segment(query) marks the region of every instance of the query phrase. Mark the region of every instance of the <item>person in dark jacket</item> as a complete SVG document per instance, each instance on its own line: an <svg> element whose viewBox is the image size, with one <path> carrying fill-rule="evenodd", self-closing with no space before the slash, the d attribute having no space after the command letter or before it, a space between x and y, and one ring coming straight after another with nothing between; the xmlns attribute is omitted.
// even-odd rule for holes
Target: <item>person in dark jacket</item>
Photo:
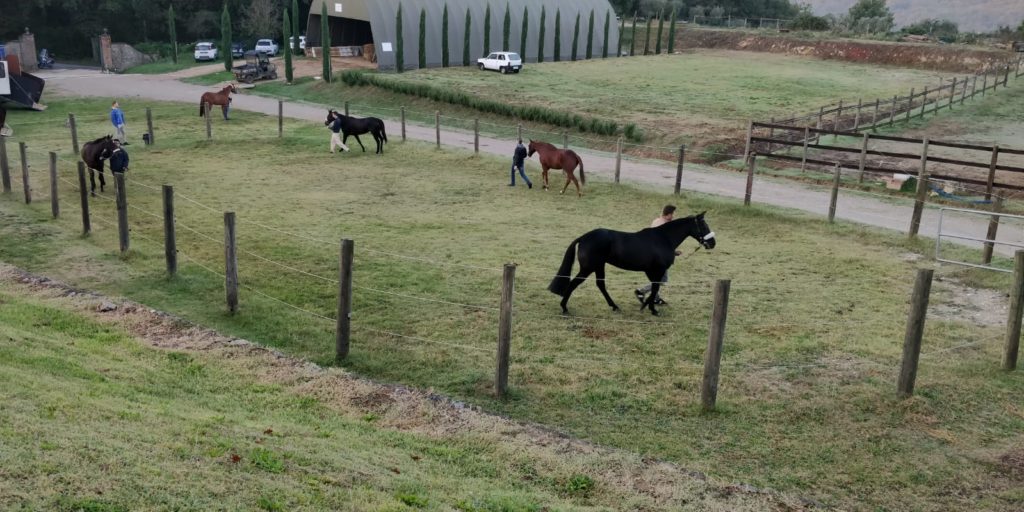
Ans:
<svg viewBox="0 0 1024 512"><path fill-rule="evenodd" d="M527 158L527 150L522 140L519 140L514 152L512 166L510 172L511 181L509 186L515 186L515 175L517 168L520 176L527 183L528 188L532 189L532 184L524 172L525 159Z"/></svg>
<svg viewBox="0 0 1024 512"><path fill-rule="evenodd" d="M121 141L118 139L113 139L115 147L109 159L109 165L112 172L118 172L123 173L129 171L129 157L126 151L121 145Z"/></svg>
<svg viewBox="0 0 1024 512"><path fill-rule="evenodd" d="M342 131L342 119L340 115L333 115L333 121L329 121L328 127L332 133L330 144L330 151L333 155L335 152L335 148L339 146L343 153L350 151L349 147L343 143L341 135ZM338 113L332 110L331 110L332 115Z"/></svg>

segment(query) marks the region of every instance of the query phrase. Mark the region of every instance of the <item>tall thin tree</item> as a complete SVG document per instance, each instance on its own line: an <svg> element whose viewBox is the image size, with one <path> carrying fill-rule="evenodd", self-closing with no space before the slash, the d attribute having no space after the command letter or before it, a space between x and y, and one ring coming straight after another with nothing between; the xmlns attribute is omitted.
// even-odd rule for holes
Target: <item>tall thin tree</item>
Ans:
<svg viewBox="0 0 1024 512"><path fill-rule="evenodd" d="M330 84L332 75L330 50L331 44L326 1L321 4L321 30L322 70L323 80Z"/></svg>
<svg viewBox="0 0 1024 512"><path fill-rule="evenodd" d="M633 18L631 32L631 38L629 56L635 56L636 36L636 32L637 14L635 11Z"/></svg>
<svg viewBox="0 0 1024 512"><path fill-rule="evenodd" d="M293 48L286 48L284 52L285 70L286 83L291 83L293 80L293 73L292 54ZM291 35L291 30L292 26L288 9L283 9L283 36L285 41L288 41Z"/></svg>
<svg viewBox="0 0 1024 512"><path fill-rule="evenodd" d="M450 62L449 33L449 12L447 3L445 3L442 20L442 67L449 67Z"/></svg>
<svg viewBox="0 0 1024 512"><path fill-rule="evenodd" d="M622 40L624 32L624 28L625 20L626 16L622 14L620 22L620 28L618 32L618 37L616 57L622 56Z"/></svg>
<svg viewBox="0 0 1024 512"><path fill-rule="evenodd" d="M542 4L542 9L540 17L538 42L537 59L537 63L543 63L545 54L546 7Z"/></svg>
<svg viewBox="0 0 1024 512"><path fill-rule="evenodd" d="M594 32L595 12L592 8L589 19L587 42L586 45L586 59L592 59L593 42Z"/></svg>
<svg viewBox="0 0 1024 512"><path fill-rule="evenodd" d="M469 8L467 8L465 17L463 49L463 66L470 66L471 38L471 12Z"/></svg>
<svg viewBox="0 0 1024 512"><path fill-rule="evenodd" d="M610 11L606 11L606 17L604 26L603 39L602 54L602 58L607 58L608 56L609 33L610 29Z"/></svg>
<svg viewBox="0 0 1024 512"><path fill-rule="evenodd" d="M655 54L659 54L661 53L663 33L664 19L664 10L659 12L658 19L658 24L657 39L655 47Z"/></svg>
<svg viewBox="0 0 1024 512"><path fill-rule="evenodd" d="M503 40L502 51L511 51L510 43L511 27L511 21L510 6L508 2L506 4L506 9L503 22Z"/></svg>
<svg viewBox="0 0 1024 512"><path fill-rule="evenodd" d="M224 2L221 20L221 48L223 63L226 71L231 71L233 66L233 57L231 51L232 36L231 27L231 20L227 2Z"/></svg>
<svg viewBox="0 0 1024 512"><path fill-rule="evenodd" d="M554 38L554 50L553 60L558 63L561 59L561 28L560 9L556 9L555 27Z"/></svg>
<svg viewBox="0 0 1024 512"><path fill-rule="evenodd" d="M294 38L291 45L290 44L293 55L298 55L304 51L300 46L300 39L299 18L300 14L298 0L292 0L291 23L291 34ZM287 36L284 41L288 41Z"/></svg>
<svg viewBox="0 0 1024 512"><path fill-rule="evenodd" d="M419 57L418 66L421 70L427 67L426 56L426 17L425 8L421 8L421 13L419 21L418 57Z"/></svg>
<svg viewBox="0 0 1024 512"><path fill-rule="evenodd" d="M668 36L668 40L667 53L671 55L674 51L677 17L677 12L678 10L675 5L673 5L670 20L670 26Z"/></svg>
<svg viewBox="0 0 1024 512"><path fill-rule="evenodd" d="M527 46L527 42L529 23L529 16L528 7L524 5L523 17L521 29L521 36L519 52L522 59L526 59Z"/></svg>
<svg viewBox="0 0 1024 512"><path fill-rule="evenodd" d="M648 17L646 26L645 35L645 41L644 46L643 55L648 55L650 46L650 37L652 29L653 17Z"/></svg>
<svg viewBox="0 0 1024 512"><path fill-rule="evenodd" d="M483 56L486 57L490 52L491 19L491 9L488 2L485 12L484 25Z"/></svg>
<svg viewBox="0 0 1024 512"><path fill-rule="evenodd" d="M400 3L397 10L396 17L396 50L395 54L396 70L399 73L404 72L404 44L403 25L402 4Z"/></svg>
<svg viewBox="0 0 1024 512"><path fill-rule="evenodd" d="M578 42L580 27L580 13L578 12L575 20L571 52L571 60L576 62L578 51Z"/></svg>
<svg viewBox="0 0 1024 512"><path fill-rule="evenodd" d="M170 5L168 11L168 30L171 44L172 56L172 60L174 63L178 63L178 48L176 32L176 19L173 5Z"/></svg>

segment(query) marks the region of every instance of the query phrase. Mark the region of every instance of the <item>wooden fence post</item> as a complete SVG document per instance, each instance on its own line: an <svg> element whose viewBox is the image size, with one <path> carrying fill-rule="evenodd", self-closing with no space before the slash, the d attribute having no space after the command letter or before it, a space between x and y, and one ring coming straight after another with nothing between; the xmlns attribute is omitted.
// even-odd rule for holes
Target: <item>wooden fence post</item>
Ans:
<svg viewBox="0 0 1024 512"><path fill-rule="evenodd" d="M237 313L239 300L238 289L239 284L236 245L235 212L224 212L224 220L225 276L226 300L229 312L232 314Z"/></svg>
<svg viewBox="0 0 1024 512"><path fill-rule="evenodd" d="M965 77L964 81L963 82L963 89L961 94L960 103L961 106L964 105L967 96L968 86L969 77Z"/></svg>
<svg viewBox="0 0 1024 512"><path fill-rule="evenodd" d="M744 157L745 162L750 156L752 144L752 139L754 127L754 122L750 120L748 127L745 147L743 155Z"/></svg>
<svg viewBox="0 0 1024 512"><path fill-rule="evenodd" d="M977 82L978 76L976 73L973 77L971 91L971 95L970 95L972 99L977 95Z"/></svg>
<svg viewBox="0 0 1024 512"><path fill-rule="evenodd" d="M915 95L915 90L916 89L912 88L908 97L908 100L905 120L907 123L911 119L911 115L913 110L913 103Z"/></svg>
<svg viewBox="0 0 1024 512"><path fill-rule="evenodd" d="M890 127L894 125L895 115L896 117L897 105L899 99L898 95L894 95L891 106L890 110L889 121L889 125Z"/></svg>
<svg viewBox="0 0 1024 512"><path fill-rule="evenodd" d="M834 223L835 214L836 214L838 194L841 180L841 167L838 161L835 165L834 178L831 192L828 216L829 223Z"/></svg>
<svg viewBox="0 0 1024 512"><path fill-rule="evenodd" d="M1009 68L1009 66L1007 66L1005 71L1004 74L1003 84L1004 88L1008 88Z"/></svg>
<svg viewBox="0 0 1024 512"><path fill-rule="evenodd" d="M479 119L474 119L474 154L477 155L479 154Z"/></svg>
<svg viewBox="0 0 1024 512"><path fill-rule="evenodd" d="M623 139L621 136L617 139L616 154L616 159L614 179L615 184L619 184L620 182L621 165L622 159Z"/></svg>
<svg viewBox="0 0 1024 512"><path fill-rule="evenodd" d="M162 188L163 209L165 257L167 271L169 277L175 276L177 269L177 257L175 225L174 202L173 186L165 184Z"/></svg>
<svg viewBox="0 0 1024 512"><path fill-rule="evenodd" d="M499 317L497 363L495 378L495 391L498 396L503 397L507 394L511 335L512 331L512 317L514 289L515 264L505 264L503 270L501 300Z"/></svg>
<svg viewBox="0 0 1024 512"><path fill-rule="evenodd" d="M563 131L562 136L563 134L563 149L568 149L569 137L569 136L567 131Z"/></svg>
<svg viewBox="0 0 1024 512"><path fill-rule="evenodd" d="M769 132L768 139L774 139L774 131L775 131L774 127L770 127ZM766 154L772 154L772 143L768 142ZM769 123L773 125L776 123L775 117L771 117Z"/></svg>
<svg viewBox="0 0 1024 512"><path fill-rule="evenodd" d="M986 187L985 199L990 201L993 191L994 183L998 160L1000 146L997 144L993 146L988 176L987 178Z"/></svg>
<svg viewBox="0 0 1024 512"><path fill-rule="evenodd" d="M79 160L77 164L79 187L83 229L83 236L91 234L91 226L89 209L88 190L86 184L86 173L84 161Z"/></svg>
<svg viewBox="0 0 1024 512"><path fill-rule="evenodd" d="M344 107L345 115L348 116L350 115L350 103L347 99L344 103Z"/></svg>
<svg viewBox="0 0 1024 512"><path fill-rule="evenodd" d="M436 142L436 146L439 150L441 146L441 139L440 116L440 112L435 110L435 124Z"/></svg>
<svg viewBox="0 0 1024 512"><path fill-rule="evenodd" d="M401 131L402 141L405 142L406 140L406 110L404 106L400 107L401 117Z"/></svg>
<svg viewBox="0 0 1024 512"><path fill-rule="evenodd" d="M802 148L801 169L801 173L804 173L806 171L806 167L808 154L808 148L810 136L810 128L805 126Z"/></svg>
<svg viewBox="0 0 1024 512"><path fill-rule="evenodd" d="M31 204L32 200L30 181L29 168L27 157L27 150L25 142L19 142L19 151L20 155L23 181L23 190L26 204Z"/></svg>
<svg viewBox="0 0 1024 512"><path fill-rule="evenodd" d="M954 77L950 92L949 101L947 107L950 110L952 110L954 101L956 97L957 77Z"/></svg>
<svg viewBox="0 0 1024 512"><path fill-rule="evenodd" d="M678 161L674 187L674 195L679 196L681 189L681 182L684 165L685 157L685 145L681 145L679 151Z"/></svg>
<svg viewBox="0 0 1024 512"><path fill-rule="evenodd" d="M146 112L147 132L149 136L149 144L155 144L155 137L153 125L152 112L150 107L146 107ZM77 155L77 149L76 152Z"/></svg>
<svg viewBox="0 0 1024 512"><path fill-rule="evenodd" d="M862 147L859 160L858 173L858 183L863 183L864 179L864 175L866 164L866 160L869 142L870 135L867 131L863 135Z"/></svg>
<svg viewBox="0 0 1024 512"><path fill-rule="evenodd" d="M68 123L72 140L72 144L73 150L76 156L77 156L80 150L78 139L76 119L74 113L68 113Z"/></svg>
<svg viewBox="0 0 1024 512"><path fill-rule="evenodd" d="M0 181L2 181L2 187L3 193L10 193L12 190L9 161L6 143L6 137L0 136Z"/></svg>
<svg viewBox="0 0 1024 512"><path fill-rule="evenodd" d="M1001 196L997 196L993 205L993 214L990 218L986 236L986 240L994 241L997 236L1000 219L999 213L1002 209L1003 199ZM982 258L983 264L987 265L991 263L995 243L987 241L984 244Z"/></svg>
<svg viewBox="0 0 1024 512"><path fill-rule="evenodd" d="M839 127L842 113L843 109L843 100L840 100L835 115L833 128L833 132L837 132L840 131ZM837 140L839 134L833 134L833 141Z"/></svg>
<svg viewBox="0 0 1024 512"><path fill-rule="evenodd" d="M522 141L523 139L523 132L522 123L520 122L521 123L517 123L517 141Z"/></svg>
<svg viewBox="0 0 1024 512"><path fill-rule="evenodd" d="M981 90L981 93L983 99L986 95L987 89L987 74L983 75L983 86Z"/></svg>
<svg viewBox="0 0 1024 512"><path fill-rule="evenodd" d="M862 98L859 98L857 108L855 115L854 126L852 131L856 132L860 129L860 124L863 102Z"/></svg>
<svg viewBox="0 0 1024 512"><path fill-rule="evenodd" d="M350 336L352 301L352 270L354 247L354 242L349 239L342 239L340 247L338 310L336 324L336 361L341 361L348 357L350 347Z"/></svg>
<svg viewBox="0 0 1024 512"><path fill-rule="evenodd" d="M283 137L283 100L278 100L278 137L281 138Z"/></svg>
<svg viewBox="0 0 1024 512"><path fill-rule="evenodd" d="M816 129L820 130L823 128L823 124L824 106L819 107L819 112L817 118ZM820 139L820 134L819 137Z"/></svg>
<svg viewBox="0 0 1024 512"><path fill-rule="evenodd" d="M744 201L744 206L750 206L751 203L752 189L756 167L756 163L757 153L751 153L748 158L748 169L745 192Z"/></svg>
<svg viewBox="0 0 1024 512"><path fill-rule="evenodd" d="M898 395L902 398L907 398L913 394L915 384L929 297L933 274L933 269L919 269L914 287L906 329L901 369L897 387Z"/></svg>
<svg viewBox="0 0 1024 512"><path fill-rule="evenodd" d="M126 255L130 248L128 217L128 203L126 189L125 177L123 172L112 172L115 181L116 193L116 204L118 224L119 245L121 256Z"/></svg>
<svg viewBox="0 0 1024 512"><path fill-rule="evenodd" d="M205 121L207 140L212 140L211 110L210 102L204 102L205 116Z"/></svg>
<svg viewBox="0 0 1024 512"><path fill-rule="evenodd" d="M1017 250L1015 254L1014 279L1010 300L1011 300L1007 330L1006 346L1002 363L1002 369L1008 371L1015 371L1017 363L1022 322L1022 313L1024 313L1024 250Z"/></svg>
<svg viewBox="0 0 1024 512"><path fill-rule="evenodd" d="M58 219L60 211L59 202L59 196L57 160L57 152L49 152L49 167L50 189L51 211L53 218Z"/></svg>
<svg viewBox="0 0 1024 512"><path fill-rule="evenodd" d="M921 109L919 116L923 118L925 114L926 109L928 102L929 89L926 85L923 94L923 99Z"/></svg>
<svg viewBox="0 0 1024 512"><path fill-rule="evenodd" d="M926 137L923 141L920 171L918 175L918 179L915 202L913 210L909 233L910 238L915 238L919 231L920 223L927 197L928 186L927 183L927 157L929 141Z"/></svg>
<svg viewBox="0 0 1024 512"><path fill-rule="evenodd" d="M701 389L701 397L702 411L707 412L713 411L716 405L721 359L727 316L731 280L717 280L715 285L713 310L709 332L708 345L705 355L704 368Z"/></svg>
<svg viewBox="0 0 1024 512"><path fill-rule="evenodd" d="M880 99L876 98L874 110L872 115L871 128L873 131L877 131L877 126L878 116L880 108Z"/></svg>

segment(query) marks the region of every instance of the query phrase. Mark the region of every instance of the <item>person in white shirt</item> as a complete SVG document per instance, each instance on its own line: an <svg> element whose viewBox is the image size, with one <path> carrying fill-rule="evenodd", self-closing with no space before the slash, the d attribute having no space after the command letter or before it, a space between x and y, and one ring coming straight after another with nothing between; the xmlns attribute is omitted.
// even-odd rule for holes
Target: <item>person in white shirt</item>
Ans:
<svg viewBox="0 0 1024 512"><path fill-rule="evenodd" d="M674 213L677 207L673 205L667 205L662 209L662 214L654 219L651 223L649 227L653 228L658 227L674 219ZM644 305L646 295L652 291L652 283L647 283L646 285L635 290L635 294L639 301ZM667 269L665 274L659 282L663 285L668 283L668 273ZM659 296L655 301L655 305L663 305L667 303L661 298L659 292ZM680 251L675 251L676 256L682 255Z"/></svg>

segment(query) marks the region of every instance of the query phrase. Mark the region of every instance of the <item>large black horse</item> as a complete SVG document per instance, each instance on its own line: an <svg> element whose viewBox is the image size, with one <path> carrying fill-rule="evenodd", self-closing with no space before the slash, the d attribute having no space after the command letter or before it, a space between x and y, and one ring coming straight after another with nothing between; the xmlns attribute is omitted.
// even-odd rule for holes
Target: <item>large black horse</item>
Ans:
<svg viewBox="0 0 1024 512"><path fill-rule="evenodd" d="M365 147L360 140L359 135L369 133L372 135L376 143L376 154L383 154L383 145L387 140L384 123L381 119L372 117L364 118L357 118L344 115L334 110L329 110L325 125L329 125L337 119L341 119L341 128L343 135L342 142L347 144L347 139L350 135L355 137L365 153Z"/></svg>
<svg viewBox="0 0 1024 512"><path fill-rule="evenodd" d="M571 243L566 252L560 268L547 289L562 297L561 306L564 314L568 312L567 303L574 290L592 273L596 274L596 283L607 302L616 312L619 308L608 294L605 285L605 263L627 270L644 272L652 284L652 292L640 307L648 307L653 315L659 315L654 306L661 286L659 282L674 262L676 248L688 237L694 238L706 249L713 249L716 243L714 234L704 219L705 211L697 215L674 220L657 227L644 229L635 233L629 233L604 229L596 229L585 234ZM577 245L580 272L570 280L571 271L577 255Z"/></svg>
<svg viewBox="0 0 1024 512"><path fill-rule="evenodd" d="M95 191L96 187L95 172L99 171L101 193L104 190L105 182L103 170L104 168L104 160L109 159L115 148L111 134L83 144L81 152L81 158L89 169L91 188L91 195L96 196Z"/></svg>

